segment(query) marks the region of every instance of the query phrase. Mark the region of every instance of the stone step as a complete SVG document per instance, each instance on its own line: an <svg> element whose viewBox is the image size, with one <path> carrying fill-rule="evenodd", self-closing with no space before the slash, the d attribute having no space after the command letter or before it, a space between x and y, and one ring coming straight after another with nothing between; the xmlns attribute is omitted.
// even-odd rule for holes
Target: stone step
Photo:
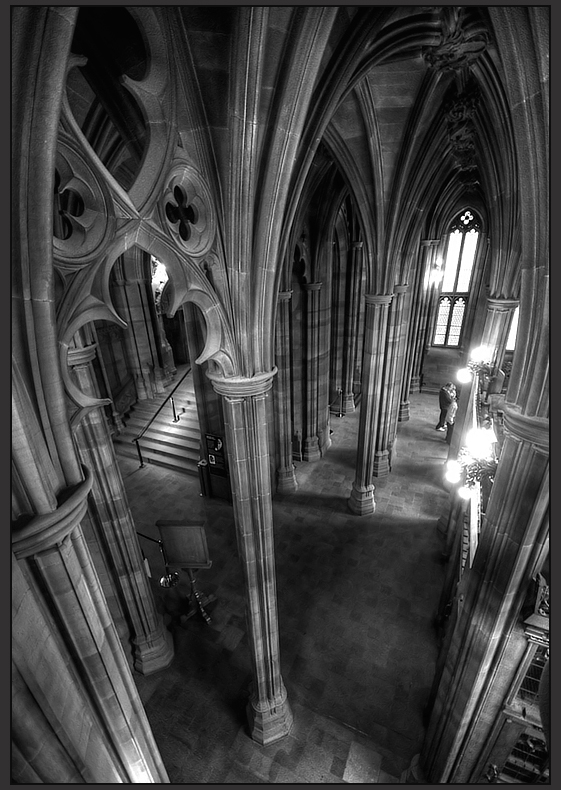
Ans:
<svg viewBox="0 0 561 790"><path fill-rule="evenodd" d="M173 422L173 411L170 403L166 403L158 415L154 417L170 393L163 393L153 399L138 401L131 409L125 420L125 428L114 440L116 453L123 457L139 459L134 440L146 427L153 417L152 423L139 441L144 464L150 463L174 469L193 475L199 475L198 464L200 457L200 430L193 387L192 376L188 376L174 395L175 412L179 419Z"/></svg>
<svg viewBox="0 0 561 790"><path fill-rule="evenodd" d="M152 464L170 469L194 476L199 476L198 464L199 458L199 453L193 454L187 454L175 457L168 453L162 453L149 447L141 447L142 456L144 464ZM117 454L122 457L138 459L138 454L135 445L131 444L128 446L124 444L117 447Z"/></svg>
<svg viewBox="0 0 561 790"><path fill-rule="evenodd" d="M198 435L200 431L199 424L196 413L184 412L178 414L179 420L175 423L170 415L156 418L147 430L148 433L175 434L179 435L196 433ZM131 413L129 417L126 421L125 433L132 438L139 434L146 426L150 419L149 415Z"/></svg>

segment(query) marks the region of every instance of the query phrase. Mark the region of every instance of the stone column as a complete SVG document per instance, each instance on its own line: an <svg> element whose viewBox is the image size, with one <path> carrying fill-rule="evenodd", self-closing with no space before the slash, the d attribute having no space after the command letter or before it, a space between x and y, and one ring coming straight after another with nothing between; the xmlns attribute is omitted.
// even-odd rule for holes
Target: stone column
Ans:
<svg viewBox="0 0 561 790"><path fill-rule="evenodd" d="M16 369L14 373L13 425L14 503L17 516L12 529L12 652L14 689L13 730L16 781L104 784L129 783L158 783L169 782L80 526L94 479L86 467L81 467L82 480L59 490L53 468L49 468L46 444L26 388Z"/></svg>
<svg viewBox="0 0 561 790"><path fill-rule="evenodd" d="M342 396L341 410L343 414L352 413L355 409L353 386L354 378L357 341L361 270L363 242L359 241L351 243L350 260L347 270L346 299L345 321L343 343Z"/></svg>
<svg viewBox="0 0 561 790"><path fill-rule="evenodd" d="M157 346L152 319L152 313L148 301L151 284L149 280L149 266L146 260L147 253L136 247L134 247L124 253L114 266L115 278L114 302L118 313L127 324L125 339L130 369L135 379L138 397L141 400L153 398L156 394L164 392L164 375L159 362Z"/></svg>
<svg viewBox="0 0 561 790"><path fill-rule="evenodd" d="M28 721L20 718L30 711L28 705L17 705L14 711L14 732L22 758L22 770L26 763L45 782L50 783L57 774L61 782L74 782L79 774L82 783L160 783L169 781L96 575L79 524L86 507L86 495L92 481L87 472L84 483L76 488L56 511L35 518L13 536L15 558L12 569L13 655L22 693L29 700L32 695L43 715ZM30 733L34 733L40 745L38 752L24 756L29 744ZM51 760L47 743L56 745L60 759Z"/></svg>
<svg viewBox="0 0 561 790"><path fill-rule="evenodd" d="M373 477L374 456L376 444L382 393L382 383L385 355L388 315L392 295L366 295L365 335L363 356L362 395L359 422L356 474L348 504L351 511L358 515L372 514L375 509Z"/></svg>
<svg viewBox="0 0 561 790"><path fill-rule="evenodd" d="M464 576L459 590L460 612L449 645L423 749L422 762L429 781L443 783L470 782L465 772L472 768L469 759L464 766L457 762L459 752L468 749L475 754L482 747L493 719L503 702L512 679L510 672L503 678L495 671L498 657L515 625L539 553L548 535L548 420L524 416L511 409L505 412L505 438L472 569ZM494 709L492 715L484 709L490 703Z"/></svg>
<svg viewBox="0 0 561 790"><path fill-rule="evenodd" d="M422 263L415 268L415 279L412 291L408 322L406 355L403 380L400 397L399 421L409 421L409 410L410 404L409 395L414 386L418 389L419 383L419 377L413 382L413 370L416 357L416 349L420 333L421 317L426 297L426 290L428 279ZM427 245L427 241L421 241L422 256L426 266L426 254L423 248Z"/></svg>
<svg viewBox="0 0 561 790"><path fill-rule="evenodd" d="M272 385L273 372L249 378L224 378L208 373L215 390L222 396L238 549L245 579L247 624L253 675L251 694L247 710L251 735L254 740L265 746L289 734L293 720L280 670L279 640L273 532L273 519L266 404Z"/></svg>
<svg viewBox="0 0 561 790"><path fill-rule="evenodd" d="M547 313L549 278L539 269L523 269L521 280L521 329L524 340L516 345L511 379L504 411L504 438L497 470L481 528L479 543L470 573L464 573L458 594L458 613L443 656L438 660L443 669L436 675L433 690L434 701L422 755L422 762L429 782L462 784L470 781L475 759L484 747L494 721L499 716L513 679L513 672L500 670L510 662L509 641L519 623L522 604L549 537L549 339Z"/></svg>
<svg viewBox="0 0 561 790"><path fill-rule="evenodd" d="M500 368L504 357L506 344L508 337L512 316L518 306L518 300L497 298L488 297L487 302L487 310L481 345L489 346L495 349L493 364Z"/></svg>
<svg viewBox="0 0 561 790"><path fill-rule="evenodd" d="M293 291L285 291L278 294L275 341L275 358L278 369L274 390L275 398L275 410L277 425L279 464L277 471L277 491L281 493L289 493L297 490L297 482L295 474L295 469L292 459L292 434L291 405L292 401L290 381L290 350L291 346L290 331L291 299Z"/></svg>
<svg viewBox="0 0 561 790"><path fill-rule="evenodd" d="M306 329L305 358L306 394L305 414L306 418L306 435L303 442L303 460L308 461L318 460L321 456L318 435L318 370L319 348L320 291L322 284L318 282L303 285L303 289L306 294Z"/></svg>
<svg viewBox="0 0 561 790"><path fill-rule="evenodd" d="M321 456L331 447L330 427L330 338L330 333L332 310L330 297L331 291L331 274L326 272L326 279L319 294L320 298L318 321L318 335L317 390L317 427L318 445Z"/></svg>
<svg viewBox="0 0 561 790"><path fill-rule="evenodd" d="M421 380L421 374L426 348L430 341L428 334L430 329L431 309L437 289L435 285L430 282L431 265L440 240L434 239L428 239L420 241L424 256L419 293L419 310L417 318L417 329L414 338L414 347L412 353L411 376L411 390L419 388Z"/></svg>
<svg viewBox="0 0 561 790"><path fill-rule="evenodd" d="M390 469L391 461L390 457L396 433L399 389L403 367L404 343L404 330L402 322L403 308L407 285L396 285L394 289L394 295L390 305L387 334L386 353L382 386L379 423L373 469L373 476L378 477L388 476Z"/></svg>
<svg viewBox="0 0 561 790"><path fill-rule="evenodd" d="M88 514L92 530L108 571L107 581L111 586L107 597L116 596L125 619L132 644L135 670L146 675L169 666L174 656L172 635L165 627L159 614L145 569L133 519L105 417L101 408L96 408L85 415L75 429L75 433L80 460L92 471L93 484L88 499ZM92 363L96 353L95 344L69 349L68 360L79 388L84 393L94 398L99 396Z"/></svg>
<svg viewBox="0 0 561 790"><path fill-rule="evenodd" d="M156 323L154 329L155 335L159 344L162 363L163 376L167 385L171 383L177 371L173 355L173 351L166 335L160 303L156 301L155 305Z"/></svg>

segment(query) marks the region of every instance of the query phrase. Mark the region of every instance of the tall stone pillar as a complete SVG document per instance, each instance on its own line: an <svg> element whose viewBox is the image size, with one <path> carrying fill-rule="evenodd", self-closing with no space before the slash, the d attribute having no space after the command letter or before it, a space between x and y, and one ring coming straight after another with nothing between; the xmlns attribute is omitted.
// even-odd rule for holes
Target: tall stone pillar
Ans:
<svg viewBox="0 0 561 790"><path fill-rule="evenodd" d="M173 351L166 336L161 307L161 294L155 298L155 312L156 318L154 332L158 344L159 344L161 360L161 366L165 383L168 384L172 381L177 371L174 360Z"/></svg>
<svg viewBox="0 0 561 790"><path fill-rule="evenodd" d="M88 499L88 512L90 523L109 572L108 579L118 600L126 621L132 645L135 669L145 675L168 667L174 656L172 635L165 627L159 614L145 569L133 519L128 503L122 478L115 455L114 448L102 409L98 408L88 412L76 427L75 432L80 460L92 473L93 483ZM69 349L68 359L79 389L93 398L100 397L91 364L96 354L94 344Z"/></svg>
<svg viewBox="0 0 561 790"><path fill-rule="evenodd" d="M326 279L319 294L318 338L317 389L317 431L319 451L322 456L331 446L330 425L330 345L332 306L329 297L331 293L331 273L326 273Z"/></svg>
<svg viewBox="0 0 561 790"><path fill-rule="evenodd" d="M123 254L114 266L115 278L114 302L118 313L127 324L125 339L131 373L134 377L139 400L154 398L156 394L164 392L164 375L159 361L157 343L152 319L153 311L148 302L151 286L149 278L150 266L146 259L147 253L136 247L132 247Z"/></svg>
<svg viewBox="0 0 561 790"><path fill-rule="evenodd" d="M460 611L450 642L423 750L422 763L429 782L454 783L469 782L470 760L463 767L457 756L467 748L474 753L481 749L493 717L483 709L492 689L496 713L508 692L511 676L502 679L494 670L498 656L514 627L535 566L537 554L547 537L548 478L549 474L548 449L549 432L547 421L505 411L505 438L472 569L463 578L459 589Z"/></svg>
<svg viewBox="0 0 561 790"><path fill-rule="evenodd" d="M353 389L357 344L358 322L360 298L362 255L363 242L358 241L351 244L349 265L347 269L346 306L343 345L342 394L341 410L343 414L352 413L355 409L354 394Z"/></svg>
<svg viewBox="0 0 561 790"><path fill-rule="evenodd" d="M55 469L49 466L46 444L23 380L14 372L13 426L14 500L16 517L12 529L12 652L14 691L12 734L14 745L13 775L17 782L112 784L123 783L160 783L169 781L88 550L81 527L94 477L84 466L81 481L57 491Z"/></svg>
<svg viewBox="0 0 561 790"><path fill-rule="evenodd" d="M43 714L31 720L20 718L30 712L28 705L15 706L14 734L22 760L20 770L32 769L42 782L50 783L57 772L61 782L104 783L158 783L169 782L141 702L82 535L79 520L85 511L87 489L91 484L91 477L87 476L56 511L34 519L13 538L15 559L12 570L13 658L22 693L29 700L32 696ZM40 747L36 754L27 754L30 733L34 733ZM55 744L60 759L54 760L46 744Z"/></svg>
<svg viewBox="0 0 561 790"><path fill-rule="evenodd" d="M409 411L410 403L409 396L412 389L419 386L419 375L413 381L413 373L416 357L416 350L421 330L421 318L426 305L428 277L425 271L427 264L425 248L429 244L426 240L421 242L421 250L418 257L422 255L421 266L414 267L415 277L412 290L407 332L407 342L403 380L400 397L399 421L409 421Z"/></svg>
<svg viewBox="0 0 561 790"><path fill-rule="evenodd" d="M275 339L275 356L278 372L275 383L275 412L277 424L279 464L277 471L277 491L281 493L289 493L297 490L297 483L292 455L291 391L290 380L290 323L292 290L278 293L278 298Z"/></svg>
<svg viewBox="0 0 561 790"><path fill-rule="evenodd" d="M505 352L512 316L518 305L518 300L497 298L488 297L487 302L487 310L481 345L490 346L495 350L493 362L497 367L501 367Z"/></svg>
<svg viewBox="0 0 561 790"><path fill-rule="evenodd" d="M305 428L306 432L303 443L303 460L308 461L318 460L321 456L318 435L318 385L319 377L318 373L319 351L320 299L320 291L322 283L317 282L303 285L303 289L306 294L305 372L306 380Z"/></svg>
<svg viewBox="0 0 561 790"><path fill-rule="evenodd" d="M383 376L389 306L393 295L366 295L365 337L363 355L362 395L359 422L356 475L348 503L350 510L359 516L373 513L375 509L373 477L374 457L382 396Z"/></svg>
<svg viewBox="0 0 561 790"><path fill-rule="evenodd" d="M252 738L259 743L265 745L279 740L290 732L293 720L280 670L279 638L273 532L273 519L267 419L267 400L270 396L274 372L249 378L225 378L209 373L214 389L222 396L238 549L245 579L247 624L253 675L251 694L247 711Z"/></svg>
<svg viewBox="0 0 561 790"><path fill-rule="evenodd" d="M428 239L420 241L424 256L422 270L419 298L420 309L418 315L417 331L415 336L411 368L411 390L418 388L421 382L421 374L426 348L430 341L428 334L430 330L431 309L435 299L437 288L431 281L431 269L435 254L440 241L436 239Z"/></svg>
<svg viewBox="0 0 561 790"><path fill-rule="evenodd" d="M397 430L397 414L399 407L399 396L405 349L405 332L402 320L405 295L408 285L395 285L394 290L394 295L390 305L387 335L386 352L380 409L379 423L373 469L373 476L378 477L387 476L390 470L391 460L391 453Z"/></svg>
<svg viewBox="0 0 561 790"><path fill-rule="evenodd" d="M523 270L521 281L521 343L517 343L514 355L513 372L504 409L504 438L497 470L481 527L479 542L472 567L462 578L458 591L459 609L434 686L434 702L421 759L428 782L469 784L475 760L483 748L511 686L513 673L500 671L503 654L519 622L523 602L549 537L549 340L547 314L549 279L540 268Z"/></svg>

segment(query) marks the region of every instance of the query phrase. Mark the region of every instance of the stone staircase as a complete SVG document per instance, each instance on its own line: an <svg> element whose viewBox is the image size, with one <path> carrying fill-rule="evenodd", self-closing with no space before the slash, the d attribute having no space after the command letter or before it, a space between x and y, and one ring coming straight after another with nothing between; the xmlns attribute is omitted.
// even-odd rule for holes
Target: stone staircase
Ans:
<svg viewBox="0 0 561 790"><path fill-rule="evenodd" d="M171 400L165 404L146 432L140 440L140 447L144 464L153 464L173 469L186 474L199 476L198 463L200 459L200 429L196 407L192 373L189 373L173 396L178 421L174 422ZM134 458L139 460L134 438L139 435L165 401L175 385L174 383L168 391L150 400L138 401L132 406L125 420L125 429L114 440L115 450L118 457ZM178 378L185 372L178 372Z"/></svg>

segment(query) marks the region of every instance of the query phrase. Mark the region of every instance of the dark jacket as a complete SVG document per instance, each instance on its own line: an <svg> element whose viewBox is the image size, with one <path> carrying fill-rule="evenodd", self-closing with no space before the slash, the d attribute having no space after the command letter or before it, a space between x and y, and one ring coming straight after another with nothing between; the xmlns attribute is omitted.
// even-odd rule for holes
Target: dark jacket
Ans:
<svg viewBox="0 0 561 790"><path fill-rule="evenodd" d="M453 398L449 391L442 386L439 393L439 403L440 409L447 409L452 402Z"/></svg>

